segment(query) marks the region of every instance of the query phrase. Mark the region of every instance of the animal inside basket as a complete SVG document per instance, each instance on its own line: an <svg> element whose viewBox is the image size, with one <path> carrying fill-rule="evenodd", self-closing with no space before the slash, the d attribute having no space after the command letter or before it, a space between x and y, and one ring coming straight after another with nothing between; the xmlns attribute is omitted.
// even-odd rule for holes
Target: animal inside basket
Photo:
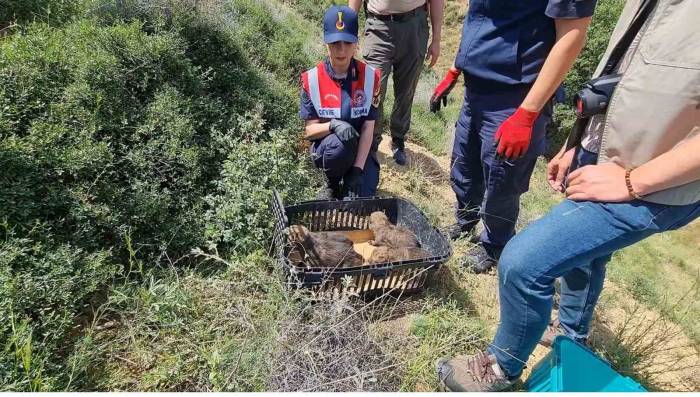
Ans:
<svg viewBox="0 0 700 397"><path fill-rule="evenodd" d="M291 246L288 257L292 264L297 266L331 268L341 268L362 266L369 263L370 258L375 247L368 242L374 238L371 230L339 231L309 232L307 228L302 225L291 225L289 229L289 241Z"/></svg>
<svg viewBox="0 0 700 397"><path fill-rule="evenodd" d="M358 267L373 264L421 259L429 257L429 253L421 248L414 233L403 227L392 224L383 212L375 211L370 216L370 230L326 231L312 232L302 225L290 225L288 232L292 247L289 254L289 258L293 264L300 266L334 268Z"/></svg>
<svg viewBox="0 0 700 397"><path fill-rule="evenodd" d="M373 230L346 230L326 232L309 232L307 228L301 225L291 225L289 229L289 238L292 243L292 247L289 253L289 259L294 265L312 267L335 268L342 268L364 266L379 263L413 260L426 258L431 255L417 245L408 247L399 247L390 245L376 245L383 242L377 239Z"/></svg>
<svg viewBox="0 0 700 397"><path fill-rule="evenodd" d="M432 226L418 208L408 201L398 198L362 198L344 201L311 201L285 206L276 191L273 195L272 209L275 216L275 238L274 245L277 262L285 271L290 285L315 288L350 289L356 292L365 292L396 288L407 291L421 289L428 274L437 269L452 255L449 242L445 236ZM311 232L338 232L352 241L352 250L363 258L361 266L322 267L312 261L304 261L301 252L295 249L293 225L302 225ZM377 248L368 243L375 238L369 229L371 214L376 211L383 212L392 224L399 225L411 231L426 254L423 258L376 263L369 261Z"/></svg>

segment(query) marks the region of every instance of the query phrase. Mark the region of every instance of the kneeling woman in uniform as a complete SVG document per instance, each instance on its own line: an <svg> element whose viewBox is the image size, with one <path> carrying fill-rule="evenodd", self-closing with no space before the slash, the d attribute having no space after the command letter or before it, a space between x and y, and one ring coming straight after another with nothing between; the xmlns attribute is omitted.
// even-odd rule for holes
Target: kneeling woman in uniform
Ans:
<svg viewBox="0 0 700 397"><path fill-rule="evenodd" d="M311 154L315 165L323 170L327 178L327 185L318 198L366 197L375 195L379 179L379 166L376 156L378 141L372 137L379 99L380 71L354 58L358 37L358 16L353 10L345 6L333 6L325 13L323 21L324 41L327 45L329 56L315 67L302 74L301 108L300 116L305 122L305 138L312 141Z"/></svg>

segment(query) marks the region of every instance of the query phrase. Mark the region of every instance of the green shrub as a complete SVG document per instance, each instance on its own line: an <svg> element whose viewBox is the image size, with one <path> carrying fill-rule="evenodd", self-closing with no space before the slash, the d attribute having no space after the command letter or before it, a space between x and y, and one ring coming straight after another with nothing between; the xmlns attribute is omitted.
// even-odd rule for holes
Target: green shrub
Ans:
<svg viewBox="0 0 700 397"><path fill-rule="evenodd" d="M594 15L589 30L585 47L572 68L565 81L565 86L567 93L572 94L578 90L587 81L591 78L608 45L609 39L616 24L625 2L624 0L598 0Z"/></svg>
<svg viewBox="0 0 700 397"><path fill-rule="evenodd" d="M55 26L69 20L81 10L81 0L3 0L0 4L0 29L4 24L15 23L22 25L30 23L34 21L41 21Z"/></svg>
<svg viewBox="0 0 700 397"><path fill-rule="evenodd" d="M317 61L317 55L308 50L315 47L318 38L308 34L303 21L293 14L281 9L272 9L276 5L250 0L234 0L229 7L229 22L237 26L237 36L243 47L247 48L251 57L271 71L279 79L297 82L301 73Z"/></svg>
<svg viewBox="0 0 700 397"><path fill-rule="evenodd" d="M176 254L203 243L201 216L204 210L202 200L221 171L221 165L237 138L241 138L240 115L249 109L257 109L267 128L293 129L300 125L296 117L296 90L289 89L286 81L275 81L245 61L245 53L229 35L204 24L192 23L178 33L168 32L151 35L144 33L139 24L118 25L103 28L90 22L80 22L60 31L38 26L4 44L0 63L0 81L2 85L0 124L4 138L0 143L2 164L7 171L0 179L4 188L0 194L0 202L6 210L4 214L12 225L30 225L33 219L47 219L62 239L80 241L93 247L119 240L128 232L144 254L159 255L166 244ZM267 140L267 134L261 133L255 140ZM297 67L294 62L288 73Z"/></svg>
<svg viewBox="0 0 700 397"><path fill-rule="evenodd" d="M52 244L46 230L38 226L28 238L16 238L8 228L3 231L4 236L0 242L0 336L2 341L0 359L0 390L51 390L55 388L56 376L64 370L62 363L53 356L63 354L69 344L68 334L75 324L75 316L83 312L93 295L112 279L118 267L108 261L109 255L108 251L87 252L69 244Z"/></svg>
<svg viewBox="0 0 700 397"><path fill-rule="evenodd" d="M152 2L94 0L89 17L57 28L37 22L0 41L0 180L0 221L7 223L0 244L0 340L9 342L0 345L0 390L54 390L70 384L64 359L71 356L70 331L97 291L108 286L111 277L125 277L133 265L152 266L170 258L178 258L198 245L215 245L221 254L258 247L271 237L269 202L273 186L293 200L309 196L315 178L297 147L298 73L318 58L306 46L308 32L277 17L267 5L247 0L234 0L227 9L220 3L167 0ZM265 31L255 35L254 24L264 19Z"/></svg>
<svg viewBox="0 0 700 397"><path fill-rule="evenodd" d="M285 0L285 2L290 4L299 13L306 19L315 22L320 28L323 14L331 5L347 5L347 1L337 0Z"/></svg>
<svg viewBox="0 0 700 397"><path fill-rule="evenodd" d="M184 42L175 35L146 36L136 24L100 28L89 22L81 22L60 31L38 26L25 35L14 37L3 49L0 65L0 79L4 88L0 102L11 110L0 115L0 124L11 127L3 132L4 138L0 143L4 173L1 177L0 203L10 224L26 230L36 218L45 220L59 239L94 249L118 239L129 229L134 239L156 254L181 226L189 225L192 219L186 219L207 187L203 175L218 173L216 161L210 154L204 128L198 131L192 115L197 109L193 97L201 95L203 87L196 70L185 56ZM195 237L179 234L172 247L184 250L199 242Z"/></svg>
<svg viewBox="0 0 700 397"><path fill-rule="evenodd" d="M274 220L269 210L273 189L279 191L284 199L291 202L311 198L314 186L309 184L309 180L320 180L308 166L305 154L299 154L294 146L290 146L282 131L273 135L272 140L265 145L251 145L248 140L240 140L233 147L229 158L224 165L223 177L217 186L216 193L208 197L208 203L212 209L207 214L207 235L211 246L222 243L233 244L245 251L267 247L259 245L268 238Z"/></svg>

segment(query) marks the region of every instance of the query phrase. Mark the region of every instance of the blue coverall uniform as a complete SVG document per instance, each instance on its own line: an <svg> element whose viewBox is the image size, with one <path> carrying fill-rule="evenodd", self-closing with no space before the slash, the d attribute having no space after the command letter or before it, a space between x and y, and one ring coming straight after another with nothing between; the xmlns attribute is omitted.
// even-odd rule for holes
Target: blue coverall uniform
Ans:
<svg viewBox="0 0 700 397"><path fill-rule="evenodd" d="M545 148L545 129L551 118L551 105L544 108L535 124L529 148L525 156L513 161L497 158L494 137L498 128L521 104L537 77L556 39L554 18L581 18L593 15L596 0L471 0L463 27L462 38L454 66L463 71L465 79L464 103L456 127L451 163L451 183L457 199L455 218L464 231L472 227L481 219L485 227L479 239L488 251L498 253L514 234L519 211L520 195L527 191L537 156L543 153Z"/></svg>
<svg viewBox="0 0 700 397"><path fill-rule="evenodd" d="M340 183L354 164L359 143L353 147L343 144L335 134L331 133L324 138L312 141L311 156L315 166L323 170L335 195L339 194L338 188ZM358 77L355 60L352 60L349 73L343 78L337 78L329 60L325 59L324 64L326 72L335 80L341 82L341 120L348 122L360 133L364 122L377 119L377 110L376 106L371 106L368 115L363 117L351 118L351 82ZM380 168L376 154L378 143L375 138L373 142L363 170L363 182L360 197L370 197L375 195L379 181ZM305 91L301 88L301 95L300 118L304 120L320 119L311 100Z"/></svg>

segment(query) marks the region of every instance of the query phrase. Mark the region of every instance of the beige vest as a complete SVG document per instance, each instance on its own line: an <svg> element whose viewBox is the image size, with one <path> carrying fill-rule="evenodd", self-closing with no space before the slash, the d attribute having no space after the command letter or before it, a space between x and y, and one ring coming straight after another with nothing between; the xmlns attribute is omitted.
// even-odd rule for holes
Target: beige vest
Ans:
<svg viewBox="0 0 700 397"><path fill-rule="evenodd" d="M615 91L608 109L602 138L599 162L615 162L626 168L636 167L647 162L700 133L700 0L660 0L641 34L641 39L621 80ZM700 201L700 180L644 196L645 201L674 205L688 204ZM595 74L599 76L613 48L629 26L642 0L628 0L613 33L607 50Z"/></svg>

